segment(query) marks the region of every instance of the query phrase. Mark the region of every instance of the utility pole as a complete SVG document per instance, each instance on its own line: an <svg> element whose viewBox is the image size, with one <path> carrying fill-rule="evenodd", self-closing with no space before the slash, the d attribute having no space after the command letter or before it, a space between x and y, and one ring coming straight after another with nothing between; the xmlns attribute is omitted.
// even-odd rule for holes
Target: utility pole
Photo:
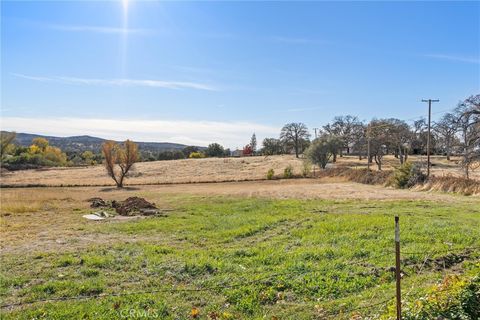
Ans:
<svg viewBox="0 0 480 320"><path fill-rule="evenodd" d="M428 127L427 146L427 177L429 177L430 173L430 146L431 126L431 106L432 102L439 102L439 100L437 99L422 99L422 102L428 102Z"/></svg>
<svg viewBox="0 0 480 320"><path fill-rule="evenodd" d="M315 140L317 137L317 130L320 128L314 128L315 136Z"/></svg>

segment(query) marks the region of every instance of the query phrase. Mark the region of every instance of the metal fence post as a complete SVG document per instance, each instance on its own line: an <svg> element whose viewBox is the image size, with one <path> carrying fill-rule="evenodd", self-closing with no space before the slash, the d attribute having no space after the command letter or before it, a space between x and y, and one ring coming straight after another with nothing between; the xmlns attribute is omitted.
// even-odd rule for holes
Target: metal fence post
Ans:
<svg viewBox="0 0 480 320"><path fill-rule="evenodd" d="M395 269L396 277L396 292L397 320L401 320L401 287L400 254L400 238L399 217L395 215L395 247L396 265Z"/></svg>

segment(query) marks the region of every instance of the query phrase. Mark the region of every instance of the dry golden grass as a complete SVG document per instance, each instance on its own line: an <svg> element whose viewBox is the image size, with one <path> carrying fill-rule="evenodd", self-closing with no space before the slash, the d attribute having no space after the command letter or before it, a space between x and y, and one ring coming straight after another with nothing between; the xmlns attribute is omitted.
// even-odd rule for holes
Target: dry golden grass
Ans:
<svg viewBox="0 0 480 320"><path fill-rule="evenodd" d="M221 159L217 158L176 160L168 161L144 162L135 164L135 171L126 181L127 185L144 184L184 183L201 182L238 181L264 179L267 171L272 167L278 175L289 165L293 165L295 171L300 172L303 162L293 156L259 157L231 158ZM63 185L90 186L101 186L112 185L112 181L107 175L103 166L99 165L92 167L70 168L55 168L9 172L2 176L2 185L35 185L58 186Z"/></svg>
<svg viewBox="0 0 480 320"><path fill-rule="evenodd" d="M432 177L425 183L414 188L415 190L428 191L440 191L444 192L455 193L465 195L480 195L480 183L478 180L468 179L460 177L450 176L444 176L440 177Z"/></svg>
<svg viewBox="0 0 480 320"><path fill-rule="evenodd" d="M275 176L281 177L285 168L290 164L294 169L294 173L299 176L302 171L302 160L289 155L282 156L263 156L239 158L230 158L220 159L216 158L145 162L136 164L134 173L126 181L126 185L164 184L181 183L214 182L256 180L265 180L267 171L272 168L275 172ZM114 183L107 175L103 166L99 165L92 167L62 168L52 168L36 170L30 170L2 173L1 180L1 185L8 186L108 186ZM446 161L445 157L432 157L432 174L439 176L462 176L463 172L458 164L458 158L451 161ZM328 165L332 168L366 168L366 159L360 160L356 157L351 156L339 157L337 163ZM383 168L385 172L399 165L398 160L391 156L385 157ZM424 163L426 157L417 157L411 156L409 160L419 163ZM479 179L479 172L473 172L472 177ZM376 167L373 163L371 167L375 172ZM362 182L355 179L349 181Z"/></svg>

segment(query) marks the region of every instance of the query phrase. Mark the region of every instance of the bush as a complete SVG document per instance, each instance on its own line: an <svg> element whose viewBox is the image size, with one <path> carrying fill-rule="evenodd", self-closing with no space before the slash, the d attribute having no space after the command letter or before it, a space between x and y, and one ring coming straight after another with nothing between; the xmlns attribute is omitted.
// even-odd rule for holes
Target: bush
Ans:
<svg viewBox="0 0 480 320"><path fill-rule="evenodd" d="M422 172L418 166L416 166L409 162L407 162L400 166L401 167L396 168L393 177L393 185L399 188L409 188L421 183L423 183L426 179L426 175Z"/></svg>
<svg viewBox="0 0 480 320"><path fill-rule="evenodd" d="M273 170L272 168L268 170L266 176L268 180L272 180L274 177L274 173L275 175L274 168Z"/></svg>
<svg viewBox="0 0 480 320"><path fill-rule="evenodd" d="M428 294L424 297L415 301L406 304L404 315L404 319L409 320L449 319L480 319L480 297L479 293L480 287L480 277L475 277L471 279L466 279L456 275L450 275L445 277L442 283L432 288ZM384 315L383 319L390 319L393 315L393 307L389 315Z"/></svg>
<svg viewBox="0 0 480 320"><path fill-rule="evenodd" d="M302 171L302 176L305 178L309 176L311 172L312 168L312 166L310 162L306 160L303 162Z"/></svg>
<svg viewBox="0 0 480 320"><path fill-rule="evenodd" d="M283 176L285 179L289 179L293 177L293 169L292 165L288 165L284 170Z"/></svg>
<svg viewBox="0 0 480 320"><path fill-rule="evenodd" d="M201 152L191 152L189 156L189 158L205 158L205 154Z"/></svg>

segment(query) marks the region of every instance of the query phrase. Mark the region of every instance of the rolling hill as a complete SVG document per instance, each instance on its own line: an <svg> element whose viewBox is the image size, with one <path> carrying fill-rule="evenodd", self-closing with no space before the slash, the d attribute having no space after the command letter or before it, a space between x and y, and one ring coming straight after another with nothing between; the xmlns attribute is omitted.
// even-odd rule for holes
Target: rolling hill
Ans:
<svg viewBox="0 0 480 320"><path fill-rule="evenodd" d="M81 152L89 150L96 153L100 152L101 145L106 139L86 135L80 136L63 137L47 136L37 134L23 133L16 133L16 144L24 146L29 146L34 138L38 138L39 137L47 139L50 143L50 145L61 148L64 152ZM149 151L154 152L165 151L180 150L186 147L188 145L165 142L138 142L136 141L141 151Z"/></svg>

